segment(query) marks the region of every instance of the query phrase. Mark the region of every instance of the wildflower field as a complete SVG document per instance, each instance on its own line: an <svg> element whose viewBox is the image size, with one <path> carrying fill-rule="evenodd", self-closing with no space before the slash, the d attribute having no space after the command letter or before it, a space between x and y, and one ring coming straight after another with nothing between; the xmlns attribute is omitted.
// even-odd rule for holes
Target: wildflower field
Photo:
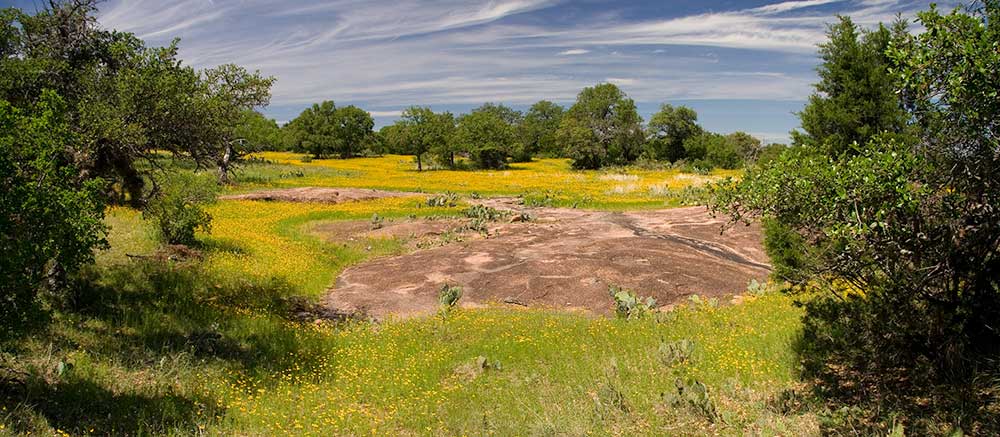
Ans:
<svg viewBox="0 0 1000 437"><path fill-rule="evenodd" d="M433 170L417 171L412 156L388 155L378 157L349 159L302 160L304 155L281 152L265 152L255 156L268 164L248 166L239 176L242 183L237 190L247 191L263 187L289 188L303 186L369 188L399 191L424 192L450 192L482 196L522 196L529 202L547 206L570 206L605 209L619 209L673 206L696 203L698 196L693 190L720 178L738 176L739 171L717 169L705 174L684 173L679 169L656 169L626 168L573 172L567 159L539 159L529 163L513 163L507 170Z"/></svg>
<svg viewBox="0 0 1000 437"><path fill-rule="evenodd" d="M88 272L94 285L80 292L72 311L55 311L44 335L30 336L18 344L23 358L10 366L29 375L22 398L0 397L0 435L449 435L805 435L819 432L815 413L799 405L798 362L793 347L801 332L801 312L788 296L775 292L749 293L740 305L694 300L671 311L631 320L598 317L581 313L507 308L457 309L434 316L406 320L334 322L288 317L296 302L315 302L345 267L372 257L402 253L406 246L390 239L331 244L308 232L315 224L335 220L458 215L464 206L431 207L419 196L340 204L221 201L211 207L212 233L200 235L202 259L165 261L129 256L157 251L152 228L135 210L116 208L107 211L110 249L99 252L97 265ZM270 163L245 168L235 192L262 187L329 186L489 195L549 195L553 204L618 209L676 204L671 191L720 175L691 175L673 171L571 172L565 160L543 160L496 172L413 171L406 156L301 162L296 154L263 154Z"/></svg>

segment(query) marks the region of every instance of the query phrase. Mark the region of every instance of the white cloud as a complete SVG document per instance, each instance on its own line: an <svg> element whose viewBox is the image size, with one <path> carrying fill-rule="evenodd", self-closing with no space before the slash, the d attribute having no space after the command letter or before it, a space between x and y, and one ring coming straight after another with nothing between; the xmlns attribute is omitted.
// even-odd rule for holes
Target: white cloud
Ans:
<svg viewBox="0 0 1000 437"><path fill-rule="evenodd" d="M636 79L630 78L618 78L610 77L606 79L606 82L611 83L617 85L632 85L636 83Z"/></svg>
<svg viewBox="0 0 1000 437"><path fill-rule="evenodd" d="M384 110L380 111L376 110L368 111L373 117L397 117L401 115L402 111L400 110Z"/></svg>
<svg viewBox="0 0 1000 437"><path fill-rule="evenodd" d="M789 1L771 4L751 9L747 12L762 14L775 14L806 8L840 2L841 0L803 0L799 1ZM895 0L887 0L891 2Z"/></svg>
<svg viewBox="0 0 1000 437"><path fill-rule="evenodd" d="M477 104L488 101L522 104L544 99L571 101L581 88L606 80L625 85L636 101L657 102L675 99L749 99L794 100L806 97L814 80L815 44L824 40L825 24L834 18L815 9L829 0L778 2L758 8L706 13L682 17L624 21L612 15L585 17L568 24L557 25L538 20L518 20L516 16L558 5L557 0L498 0L477 3L461 0L422 2L387 0L347 1L289 0L278 6L267 0L111 0L101 4L100 22L107 27L134 32L153 44L166 44L173 36L182 36L181 57L198 68L233 62L277 77L272 104L283 106L304 105L327 99L374 108L398 108L414 104ZM899 6L873 0L836 2L863 23L895 13ZM727 48L753 51L773 64L736 59ZM690 45L719 47L711 57L684 49ZM620 56L584 56L599 47ZM372 111L378 117L398 117L397 109ZM648 48L635 49L640 45L659 46L650 57ZM679 46L666 53L661 46Z"/></svg>

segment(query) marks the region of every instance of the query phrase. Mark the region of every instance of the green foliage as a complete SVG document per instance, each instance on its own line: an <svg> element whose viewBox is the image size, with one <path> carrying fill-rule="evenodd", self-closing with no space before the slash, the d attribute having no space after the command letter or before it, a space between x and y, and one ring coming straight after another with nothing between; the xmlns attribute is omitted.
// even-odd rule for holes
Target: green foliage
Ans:
<svg viewBox="0 0 1000 437"><path fill-rule="evenodd" d="M748 172L742 182L732 184L720 193L719 204L738 218L763 216L798 234L810 247L803 273L831 292L807 302L803 350L808 370L821 377L832 393L852 403L862 403L873 416L898 408L915 415L914 400L931 398L940 411L965 428L992 435L999 428L995 418L983 412L997 407L997 397L981 395L995 390L995 384L980 376L981 369L991 368L1000 354L1000 334L994 326L1000 315L1000 217L996 213L1000 200L996 174L1000 167L999 100L1000 72L1000 2L988 1L979 9L942 15L934 8L919 15L924 31L914 35L898 31L888 53L892 72L913 122L910 140L889 134L852 146L851 153L829 148L830 140L818 152L810 146L790 149L766 166ZM864 398L840 384L846 379L865 393L881 393L876 399ZM846 123L844 132L868 132ZM833 38L852 39L836 33Z"/></svg>
<svg viewBox="0 0 1000 437"><path fill-rule="evenodd" d="M402 112L401 119L395 123L396 127L387 131L385 140L389 146L415 156L417 161L418 171L423 171L423 156L431 151L445 165L454 166L455 162L454 157L456 151L453 147L453 139L455 128L454 116L448 112L436 114L430 108L413 106L406 109Z"/></svg>
<svg viewBox="0 0 1000 437"><path fill-rule="evenodd" d="M325 101L304 110L301 114L288 123L285 127L291 145L294 150L311 154L317 158L330 154L335 149L337 140L335 115L336 107L333 101Z"/></svg>
<svg viewBox="0 0 1000 437"><path fill-rule="evenodd" d="M644 139L641 123L634 101L616 86L610 83L606 83L583 89L578 95L576 102L567 112L561 122L556 136L566 149L568 155L573 161L574 168L583 169L594 169L610 165L620 165L632 162L639 157Z"/></svg>
<svg viewBox="0 0 1000 437"><path fill-rule="evenodd" d="M324 101L305 110L286 127L296 150L310 153L317 158L334 155L344 159L358 156L372 141L374 122L370 114L352 105L337 109L333 101Z"/></svg>
<svg viewBox="0 0 1000 437"><path fill-rule="evenodd" d="M764 246L772 265L772 277L782 281L787 281L793 284L800 284L806 282L809 278L808 272L813 271L812 265L817 261L810 258L810 248L804 237L793 229L777 220L765 218L762 222L765 239Z"/></svg>
<svg viewBox="0 0 1000 437"><path fill-rule="evenodd" d="M162 242L170 244L196 245L197 241L195 237L195 231L210 232L212 217L203 207L216 201L218 187L207 179L206 175L187 172L177 172L166 175L160 185L159 190L148 203L142 215L155 224Z"/></svg>
<svg viewBox="0 0 1000 437"><path fill-rule="evenodd" d="M490 108L506 108L486 105L460 117L454 139L458 148L468 152L470 157L477 167L484 169L500 169L508 167L507 160L516 147L517 135L515 126L503 118L503 110Z"/></svg>
<svg viewBox="0 0 1000 437"><path fill-rule="evenodd" d="M754 164L756 165L765 166L780 156L789 146L778 143L773 143L762 147L754 158Z"/></svg>
<svg viewBox="0 0 1000 437"><path fill-rule="evenodd" d="M336 112L337 124L338 148L337 152L341 158L349 158L361 155L364 151L371 143L373 139L373 133L374 121L371 115L367 112L353 105L338 108Z"/></svg>
<svg viewBox="0 0 1000 437"><path fill-rule="evenodd" d="M744 163L744 157L740 142L741 137L729 137L709 132L701 132L686 139L683 144L686 159L692 162L695 167L707 170L716 167L731 169L739 168Z"/></svg>
<svg viewBox="0 0 1000 437"><path fill-rule="evenodd" d="M633 291L614 286L609 286L609 294L613 299L615 306L615 313L620 318L631 320L644 317L654 311L656 306L656 300L651 297L647 297L643 299L636 295Z"/></svg>
<svg viewBox="0 0 1000 437"><path fill-rule="evenodd" d="M46 92L30 112L14 108L7 102L0 99L0 250L4 254L0 259L0 326L4 332L0 340L25 326L28 316L35 308L37 292L46 278L51 288L64 286L65 274L76 271L79 266L92 261L94 249L104 244L103 205L99 195L101 187L100 180L78 182L78 173L66 148L73 138L63 118L63 103L54 93Z"/></svg>
<svg viewBox="0 0 1000 437"><path fill-rule="evenodd" d="M757 160L763 149L761 141L745 132L737 131L726 136L726 140L730 143L731 147L735 148L739 155L739 162L752 162Z"/></svg>
<svg viewBox="0 0 1000 437"><path fill-rule="evenodd" d="M426 205L430 207L453 207L457 205L459 200L459 196L455 193L447 192L449 193L440 194L429 197L426 202Z"/></svg>
<svg viewBox="0 0 1000 437"><path fill-rule="evenodd" d="M233 136L237 141L242 142L245 150L250 152L263 151L281 151L286 150L287 146L285 141L284 134L274 119L267 118L259 112L252 110L246 110L242 112L239 120L234 128Z"/></svg>
<svg viewBox="0 0 1000 437"><path fill-rule="evenodd" d="M517 162L529 162L533 156L541 155L547 157L562 157L564 151L557 139L556 134L565 111L563 107L549 101L543 100L531 106L520 125L520 148L514 153L513 160Z"/></svg>
<svg viewBox="0 0 1000 437"><path fill-rule="evenodd" d="M682 339L674 342L661 342L657 352L661 363L668 367L673 367L687 362L693 357L695 346L693 341L686 339Z"/></svg>
<svg viewBox="0 0 1000 437"><path fill-rule="evenodd" d="M475 204L463 211L463 215L468 218L479 219L487 221L497 221L502 220L512 215L514 211L504 210L499 210L495 208L479 204Z"/></svg>
<svg viewBox="0 0 1000 437"><path fill-rule="evenodd" d="M239 154L233 150L232 131L242 111L267 103L272 80L229 64L200 73L177 59L177 40L166 47L150 48L132 34L102 29L96 22L96 0L51 1L47 7L31 15L10 9L2 13L0 28L5 29L4 56L0 57L0 97L23 109L31 107L46 89L56 91L65 101L70 130L75 133L75 140L65 145L71 152L81 177L87 179L99 177L111 183L111 199L139 206L143 203L144 182L152 163L163 150L203 166L218 164L224 167Z"/></svg>
<svg viewBox="0 0 1000 437"><path fill-rule="evenodd" d="M655 159L673 162L683 159L687 156L684 144L688 139L700 134L703 130L697 123L697 113L692 109L686 106L679 106L675 107L668 104L663 104L658 112L650 118L647 129L648 133L647 152Z"/></svg>
<svg viewBox="0 0 1000 437"><path fill-rule="evenodd" d="M841 16L839 22L831 26L828 33L829 41L820 46L820 56L823 62L818 70L820 81L815 85L816 93L811 96L807 105L799 115L804 132L792 131L793 144L807 146L832 157L844 153L855 153L853 143L863 146L881 132L902 133L905 127L906 115L894 91L892 76L888 73L889 61L886 53L892 34L904 33L899 24L892 31L881 25L873 31L860 31L850 18Z"/></svg>
<svg viewBox="0 0 1000 437"><path fill-rule="evenodd" d="M447 314L457 305L463 293L462 287L444 284L439 291L439 305L441 314Z"/></svg>
<svg viewBox="0 0 1000 437"><path fill-rule="evenodd" d="M696 412L710 422L715 422L719 420L720 416L714 403L709 395L707 386L701 382L691 379L685 380L678 378L675 382L675 390L667 392L663 394L663 399L666 404L674 408L685 407L690 409Z"/></svg>

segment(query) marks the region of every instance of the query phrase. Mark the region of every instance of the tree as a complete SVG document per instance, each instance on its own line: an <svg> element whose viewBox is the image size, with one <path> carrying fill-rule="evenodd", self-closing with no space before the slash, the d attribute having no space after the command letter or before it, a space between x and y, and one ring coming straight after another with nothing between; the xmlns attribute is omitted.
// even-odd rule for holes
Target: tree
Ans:
<svg viewBox="0 0 1000 437"><path fill-rule="evenodd" d="M502 118L500 114L484 106L464 115L459 118L455 136L455 143L462 149L468 151L471 159L476 163L477 167L487 169L498 169L507 167L507 160L515 146L517 139L515 127Z"/></svg>
<svg viewBox="0 0 1000 437"><path fill-rule="evenodd" d="M522 121L519 131L521 147L515 152L513 157L515 162L529 162L533 156L541 154L548 157L558 157L563 155L563 151L556 139L556 133L564 113L564 108L549 101L543 100L532 105Z"/></svg>
<svg viewBox="0 0 1000 437"><path fill-rule="evenodd" d="M279 151L285 149L285 143L281 129L275 120L266 117L262 114L254 110L246 110L242 112L240 119L235 126L234 137L238 141L242 141L244 150L253 152L266 150L271 151Z"/></svg>
<svg viewBox="0 0 1000 437"><path fill-rule="evenodd" d="M206 180L198 174L186 172L174 172L164 176L160 182L161 188L155 197L151 198L143 212L143 217L155 225L162 243L192 245L198 243L194 235L197 230L210 232L212 217L203 207L216 201L218 185Z"/></svg>
<svg viewBox="0 0 1000 437"><path fill-rule="evenodd" d="M517 129L524 119L524 114L505 105L488 102L473 110L475 111L492 113L498 117L511 127Z"/></svg>
<svg viewBox="0 0 1000 437"><path fill-rule="evenodd" d="M750 170L740 182L732 182L719 191L717 208L738 218L759 217L778 222L804 240L812 254L803 267L813 282L832 292L807 304L804 333L808 370L827 376L856 375L853 383L878 385L869 393L894 393L905 383L907 390L918 390L917 396L935 396L930 402L960 405L963 425L993 435L997 430L988 397L981 396L983 379L976 369L993 368L1000 353L1000 331L996 326L1000 310L1000 188L997 176L1000 165L1000 77L996 73L1000 68L1000 2L988 1L978 10L941 15L934 7L917 15L925 31L918 34L897 33L888 51L889 67L912 121L914 141L886 133L843 153L820 155L806 147L792 147L770 164ZM830 374L830 360L852 371ZM936 384L946 384L947 396L941 396Z"/></svg>
<svg viewBox="0 0 1000 437"><path fill-rule="evenodd" d="M44 92L30 111L17 109L5 100L0 100L0 249L3 253L0 262L0 322L7 334L24 326L27 316L35 308L37 293L47 278L51 288L61 286L65 275L92 260L95 248L105 244L103 219L104 205L101 199L102 180L80 181L78 169L74 167L67 145L75 140L65 120L65 104L52 92Z"/></svg>
<svg viewBox="0 0 1000 437"><path fill-rule="evenodd" d="M573 117L564 117L556 133L557 142L564 146L566 153L573 161L574 168L586 168L593 169L600 168L607 160L607 150L602 146L593 130L578 119Z"/></svg>
<svg viewBox="0 0 1000 437"><path fill-rule="evenodd" d="M19 109L31 108L44 90L54 90L65 102L69 129L73 131L75 140L68 145L82 179L101 178L108 182L110 200L141 206L146 195L145 182L156 168L161 151L167 151L177 157L194 160L197 166L213 165L220 155L220 96L213 94L213 84L177 59L177 41L166 47L148 48L133 34L102 30L95 20L96 0L51 1L48 8L30 16L12 8L5 10L0 16L5 56L0 59L0 96Z"/></svg>
<svg viewBox="0 0 1000 437"><path fill-rule="evenodd" d="M726 136L727 141L731 143L738 152L740 162L751 162L756 160L763 150L762 142L757 138L745 132L737 131Z"/></svg>
<svg viewBox="0 0 1000 437"><path fill-rule="evenodd" d="M395 139L390 141L405 143L404 149L407 153L415 155L419 171L423 171L422 158L430 150L444 151L453 161L453 153L450 148L454 131L454 117L448 112L436 114L429 108L412 106L402 112L401 120L397 121L398 129L393 132Z"/></svg>
<svg viewBox="0 0 1000 437"><path fill-rule="evenodd" d="M794 145L804 145L827 155L837 155L843 153L852 153L852 144L865 145L875 136L883 132L902 133L905 127L906 115L893 89L893 79L888 71L889 61L885 53L894 32L881 25L875 31L860 31L849 17L839 17L839 22L831 26L828 32L829 41L820 46L821 65L818 69L820 80L815 86L816 92L810 97L806 106L799 115L804 132L792 131ZM895 33L901 33L898 24Z"/></svg>
<svg viewBox="0 0 1000 437"><path fill-rule="evenodd" d="M430 123L425 130L431 132L434 142L429 151L438 164L450 168L456 168L456 155L463 151L459 144L453 139L456 131L456 120L452 112L446 112L434 114L429 120Z"/></svg>
<svg viewBox="0 0 1000 437"><path fill-rule="evenodd" d="M408 140L406 137L406 126L398 122L393 124L384 126L378 131L378 137L382 152L393 154L404 154L408 153L407 149L408 145Z"/></svg>
<svg viewBox="0 0 1000 437"><path fill-rule="evenodd" d="M371 144L373 133L374 121L369 113L355 106L351 105L342 108L338 108L336 112L337 126L337 149L338 153L341 158L350 158L361 154L367 146Z"/></svg>
<svg viewBox="0 0 1000 437"><path fill-rule="evenodd" d="M578 144L568 151L575 168L599 168L599 166L625 164L633 161L638 157L643 140L643 132L641 126L641 119L632 100L614 84L606 83L585 89L578 94L576 103L568 110L563 121L568 129L577 129L582 126L590 130L595 143L586 145ZM583 139L577 132L563 132L561 136ZM574 120L567 123L566 118Z"/></svg>
<svg viewBox="0 0 1000 437"><path fill-rule="evenodd" d="M686 158L696 167L706 170L717 167L728 169L738 168L743 162L743 156L738 144L726 136L710 132L702 132L685 140L683 144Z"/></svg>
<svg viewBox="0 0 1000 437"><path fill-rule="evenodd" d="M246 148L247 139L239 136L242 123L247 120L247 112L267 105L270 100L270 89L276 79L272 77L264 77L258 72L251 73L242 67L232 64L225 64L213 69L206 70L202 74L207 93L204 105L210 105L211 121L214 125L214 134L204 140L217 141L216 156L219 182L223 184L229 183L229 173L231 166L239 161L242 156L253 149Z"/></svg>
<svg viewBox="0 0 1000 437"><path fill-rule="evenodd" d="M692 109L686 106L674 106L667 104L663 104L658 112L651 117L647 127L648 147L649 154L655 159L664 160L674 162L686 157L684 142L690 138L701 133L702 129L697 123L697 113Z"/></svg>
<svg viewBox="0 0 1000 437"><path fill-rule="evenodd" d="M318 104L314 104L305 110L289 123L288 127L292 144L295 150L312 154L316 158L327 156L337 151L339 138L337 114L337 109L333 101L325 101Z"/></svg>

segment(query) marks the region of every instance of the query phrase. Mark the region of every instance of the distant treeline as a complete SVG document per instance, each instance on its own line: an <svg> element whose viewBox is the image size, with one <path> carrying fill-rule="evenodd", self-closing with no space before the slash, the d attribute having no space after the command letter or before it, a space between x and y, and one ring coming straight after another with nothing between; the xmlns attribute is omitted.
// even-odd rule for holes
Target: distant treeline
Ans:
<svg viewBox="0 0 1000 437"><path fill-rule="evenodd" d="M375 132L373 119L369 113L355 106L338 107L331 101L314 104L283 127L259 114L249 117L245 130L247 140L263 149L295 151L321 157L347 158L386 153L414 155L421 170L430 162L439 167L452 168L474 167L488 169L504 168L511 162L525 162L537 157L560 157L572 159L575 168L588 169L631 164L641 160L686 164L697 169L736 168L770 150L779 150L780 144L765 148L759 140L744 132L723 135L707 131L697 123L697 113L689 107L663 104L644 126L633 100L614 84L605 83L583 89L569 110L546 99L535 103L525 113L501 104L487 103L467 113L456 116L450 112L434 112L429 107L413 106L405 109L398 121Z"/></svg>

